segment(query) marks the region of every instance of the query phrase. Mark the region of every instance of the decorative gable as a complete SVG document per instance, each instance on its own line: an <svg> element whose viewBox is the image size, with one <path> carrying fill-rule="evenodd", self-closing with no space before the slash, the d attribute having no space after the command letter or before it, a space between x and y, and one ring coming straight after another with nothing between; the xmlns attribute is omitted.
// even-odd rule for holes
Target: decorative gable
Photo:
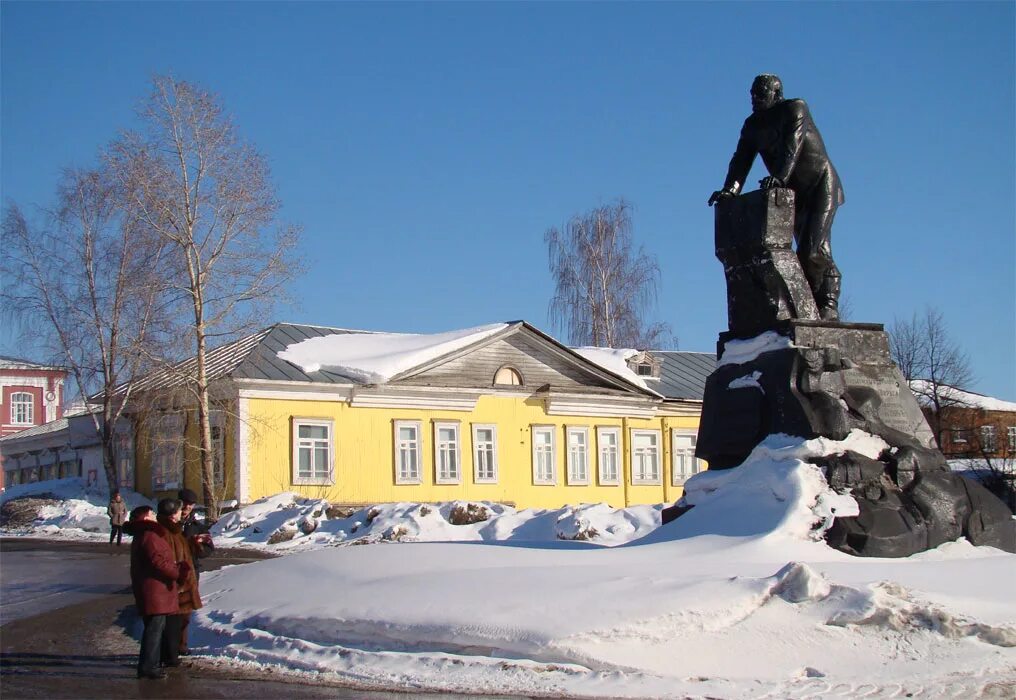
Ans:
<svg viewBox="0 0 1016 700"><path fill-rule="evenodd" d="M623 383L589 368L584 361L524 326L519 326L515 331L435 365L422 368L420 372L393 381L391 385L504 389L535 391L549 388L555 391L595 391L605 393L633 393Z"/></svg>

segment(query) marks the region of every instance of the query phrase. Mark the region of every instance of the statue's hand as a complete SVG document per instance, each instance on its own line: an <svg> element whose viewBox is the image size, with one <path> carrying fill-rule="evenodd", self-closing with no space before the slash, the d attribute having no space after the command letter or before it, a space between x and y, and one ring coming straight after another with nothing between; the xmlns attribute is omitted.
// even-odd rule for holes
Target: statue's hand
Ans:
<svg viewBox="0 0 1016 700"><path fill-rule="evenodd" d="M734 197L735 195L733 192L727 189L714 191L708 201L708 206L712 206L716 203L722 200L726 200Z"/></svg>
<svg viewBox="0 0 1016 700"><path fill-rule="evenodd" d="M766 176L759 181L761 189L766 190L785 187L783 180L774 176Z"/></svg>

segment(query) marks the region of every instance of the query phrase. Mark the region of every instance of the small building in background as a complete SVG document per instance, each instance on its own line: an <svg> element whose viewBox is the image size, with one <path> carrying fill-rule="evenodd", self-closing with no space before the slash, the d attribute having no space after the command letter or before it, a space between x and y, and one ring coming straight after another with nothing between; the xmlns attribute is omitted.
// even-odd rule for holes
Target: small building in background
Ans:
<svg viewBox="0 0 1016 700"><path fill-rule="evenodd" d="M0 438L33 428L61 418L64 399L64 386L68 372L63 368L42 364L19 358L0 356ZM0 476L0 489L5 484Z"/></svg>

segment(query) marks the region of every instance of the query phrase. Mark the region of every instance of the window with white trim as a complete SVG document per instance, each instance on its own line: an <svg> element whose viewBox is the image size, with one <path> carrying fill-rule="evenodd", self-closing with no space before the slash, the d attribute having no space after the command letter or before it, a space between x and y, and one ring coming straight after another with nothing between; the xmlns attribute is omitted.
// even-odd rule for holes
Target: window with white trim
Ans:
<svg viewBox="0 0 1016 700"><path fill-rule="evenodd" d="M394 421L395 447L395 471L397 484L421 484L422 443L421 436L421 423L417 421Z"/></svg>
<svg viewBox="0 0 1016 700"><path fill-rule="evenodd" d="M334 483L334 474L333 465L334 459L333 420L293 418L293 484L298 485L330 485Z"/></svg>
<svg viewBox="0 0 1016 700"><path fill-rule="evenodd" d="M604 485L620 485L620 430L616 428L597 428L597 434L599 465L599 484Z"/></svg>
<svg viewBox="0 0 1016 700"><path fill-rule="evenodd" d="M1016 450L1016 426L1009 426L1007 429L1008 440L1009 450Z"/></svg>
<svg viewBox="0 0 1016 700"><path fill-rule="evenodd" d="M473 424L472 429L474 467L474 481L478 483L497 483L497 431L495 425L489 425Z"/></svg>
<svg viewBox="0 0 1016 700"><path fill-rule="evenodd" d="M632 437L632 484L660 484L660 430L637 430L633 429L631 433Z"/></svg>
<svg viewBox="0 0 1016 700"><path fill-rule="evenodd" d="M695 458L696 433L673 429L671 433L672 475L672 485L682 485L687 479L705 468L705 461Z"/></svg>
<svg viewBox="0 0 1016 700"><path fill-rule="evenodd" d="M435 482L439 484L453 484L461 482L459 427L458 422L434 422Z"/></svg>
<svg viewBox="0 0 1016 700"><path fill-rule="evenodd" d="M184 437L185 419L184 415L179 413L160 414L154 419L151 434L151 467L153 491L166 491L182 488L183 454L182 445Z"/></svg>
<svg viewBox="0 0 1016 700"><path fill-rule="evenodd" d="M567 481L569 485L584 485L589 483L588 452L588 428L582 427L568 427L566 431L568 449L566 458L567 466Z"/></svg>
<svg viewBox="0 0 1016 700"><path fill-rule="evenodd" d="M985 425L980 427L981 445L982 452L994 452L996 449L996 430L994 425Z"/></svg>
<svg viewBox="0 0 1016 700"><path fill-rule="evenodd" d="M516 369L510 366L502 366L495 374L493 385L510 386L520 386L524 383L520 372Z"/></svg>
<svg viewBox="0 0 1016 700"><path fill-rule="evenodd" d="M31 393L23 392L15 392L10 395L10 414L11 424L16 425L34 425L34 397Z"/></svg>
<svg viewBox="0 0 1016 700"><path fill-rule="evenodd" d="M556 483L555 455L555 430L553 426L532 426L533 476L534 484L541 485L552 485Z"/></svg>

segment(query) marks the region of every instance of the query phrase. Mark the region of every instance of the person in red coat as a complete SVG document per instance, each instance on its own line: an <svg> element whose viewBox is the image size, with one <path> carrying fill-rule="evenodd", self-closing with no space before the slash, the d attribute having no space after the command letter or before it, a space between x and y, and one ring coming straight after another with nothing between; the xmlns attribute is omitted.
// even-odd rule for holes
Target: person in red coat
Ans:
<svg viewBox="0 0 1016 700"><path fill-rule="evenodd" d="M141 641L137 672L138 678L155 679L165 678L167 674L159 668L161 647L167 616L177 614L179 609L179 580L186 580L191 568L186 562L176 562L172 549L166 541L164 528L156 522L155 515L150 506L141 506L132 510L128 533L134 537L131 546L131 582L137 608L144 622L144 630Z"/></svg>

